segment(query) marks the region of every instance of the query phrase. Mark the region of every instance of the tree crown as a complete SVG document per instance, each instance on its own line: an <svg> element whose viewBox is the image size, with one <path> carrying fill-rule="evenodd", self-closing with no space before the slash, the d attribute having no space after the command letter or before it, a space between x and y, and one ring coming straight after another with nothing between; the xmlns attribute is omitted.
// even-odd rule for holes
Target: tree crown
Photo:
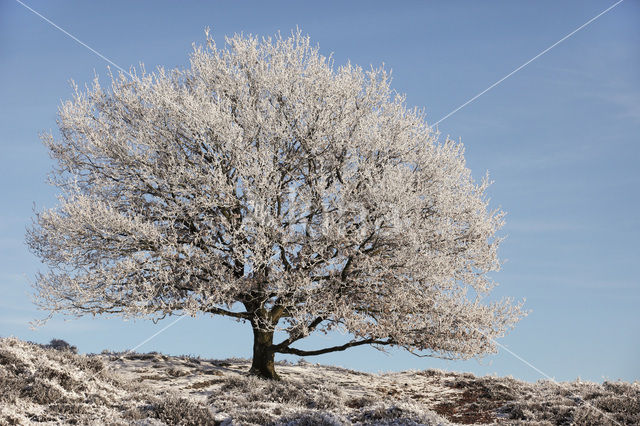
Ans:
<svg viewBox="0 0 640 426"><path fill-rule="evenodd" d="M42 136L57 164L51 181L61 189L60 206L38 213L26 239L31 248L50 268L35 283L38 303L47 310L82 315L88 313L159 317L176 312L222 314L250 321L256 330L285 330L290 337L274 347L278 352L301 353L289 345L315 330L346 329L353 337L352 344L394 345L448 357L466 357L494 350L493 339L500 336L522 316L521 307L506 300L485 304L481 301L494 285L486 274L499 269L497 233L505 215L499 210L490 211L484 194L490 182L475 183L465 163L462 143L440 141L420 110L406 108L404 97L391 90L389 74L383 68L366 71L350 64L337 67L298 31L288 38L261 39L240 35L229 38L221 50L207 33L207 47L194 47L189 68L114 75L108 91L96 80L84 91L79 91L59 109L60 137Z"/></svg>

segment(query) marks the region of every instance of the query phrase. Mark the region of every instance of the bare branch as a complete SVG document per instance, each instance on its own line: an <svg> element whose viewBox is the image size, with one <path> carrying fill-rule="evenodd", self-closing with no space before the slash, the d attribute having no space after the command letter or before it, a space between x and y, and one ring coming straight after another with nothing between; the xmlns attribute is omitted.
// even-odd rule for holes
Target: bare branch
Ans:
<svg viewBox="0 0 640 426"><path fill-rule="evenodd" d="M207 308L204 312L220 315L237 318L247 319L251 319L251 314L248 312L235 312L226 310L219 308L211 307L213 308Z"/></svg>
<svg viewBox="0 0 640 426"><path fill-rule="evenodd" d="M316 317L310 324L306 326L306 329L296 332L278 344L274 345L273 348L277 353L282 349L288 348L291 344L307 336L316 329L316 328L321 322L326 319L323 317Z"/></svg>
<svg viewBox="0 0 640 426"><path fill-rule="evenodd" d="M357 341L352 341L342 345L316 350L303 350L287 347L279 349L275 352L282 353L287 353L302 356L311 356L324 354L332 352L341 351L345 350L349 348L364 345L393 345L394 343L392 339L384 340L380 340L371 338Z"/></svg>

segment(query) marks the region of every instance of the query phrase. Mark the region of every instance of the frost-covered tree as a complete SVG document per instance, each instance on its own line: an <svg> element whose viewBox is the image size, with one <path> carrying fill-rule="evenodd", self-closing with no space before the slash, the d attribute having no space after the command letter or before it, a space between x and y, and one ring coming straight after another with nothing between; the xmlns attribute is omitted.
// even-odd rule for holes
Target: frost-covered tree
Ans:
<svg viewBox="0 0 640 426"><path fill-rule="evenodd" d="M337 68L298 32L288 38L260 39L236 34L221 50L207 33L207 46L194 48L188 69L147 73L144 69L114 76L108 91L97 80L59 108L59 138L47 133L42 137L57 165L50 180L62 191L57 208L39 212L27 234L28 245L48 266L48 272L38 275L34 285L37 304L46 310L79 316L87 313L157 318L170 314L221 314L251 323L254 336L252 374L275 379L274 354L317 355L363 345L402 347L419 355L466 358L494 351L494 342L523 315L520 305L507 300L481 303L494 284L486 274L499 268L497 231L504 221L501 210L489 211L485 191L489 182L475 183L465 163L461 143L440 141L419 110L407 109L404 97L391 91L389 74L381 68L367 71L349 64ZM342 345L312 350L296 348L296 342L314 332L339 328L351 337Z"/></svg>

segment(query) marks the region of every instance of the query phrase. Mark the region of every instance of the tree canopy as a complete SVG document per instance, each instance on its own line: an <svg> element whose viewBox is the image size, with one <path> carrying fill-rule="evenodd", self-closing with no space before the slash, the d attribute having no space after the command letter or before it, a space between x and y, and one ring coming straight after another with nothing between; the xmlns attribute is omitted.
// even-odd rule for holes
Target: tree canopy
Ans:
<svg viewBox="0 0 640 426"><path fill-rule="evenodd" d="M35 281L36 302L46 310L76 315L103 314L158 318L168 314L217 314L250 322L254 331L254 374L274 378L273 354L315 355L365 344L402 347L416 353L462 359L496 350L493 339L501 336L523 316L521 305L505 300L489 303L484 300L494 285L487 273L499 269L497 230L502 226L504 213L490 208L485 193L490 181L475 182L465 164L463 144L439 139L439 134L429 127L421 110L406 108L405 97L391 90L389 73L382 68L367 71L350 64L337 67L298 31L287 38L230 37L221 49L207 33L207 45L193 48L189 68L147 73L143 68L111 77L111 88L103 89L98 78L84 90L79 90L59 108L59 135L47 134L41 136L57 165L50 179L61 191L58 207L38 212L26 238L29 246L49 267ZM297 349L295 343L312 332L336 329L346 330L351 338L343 345L315 350ZM285 331L286 339L274 343L274 330Z"/></svg>

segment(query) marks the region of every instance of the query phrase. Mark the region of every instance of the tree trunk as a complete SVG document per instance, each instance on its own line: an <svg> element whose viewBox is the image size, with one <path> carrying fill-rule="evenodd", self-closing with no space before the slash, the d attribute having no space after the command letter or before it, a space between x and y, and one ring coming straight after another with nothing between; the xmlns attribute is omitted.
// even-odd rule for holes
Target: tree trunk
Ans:
<svg viewBox="0 0 640 426"><path fill-rule="evenodd" d="M272 349L274 331L269 331L259 330L254 326L253 331L254 335L253 354L252 365L249 373L256 376L266 379L276 380L280 380L280 378L275 371L274 366L274 359L275 353Z"/></svg>

